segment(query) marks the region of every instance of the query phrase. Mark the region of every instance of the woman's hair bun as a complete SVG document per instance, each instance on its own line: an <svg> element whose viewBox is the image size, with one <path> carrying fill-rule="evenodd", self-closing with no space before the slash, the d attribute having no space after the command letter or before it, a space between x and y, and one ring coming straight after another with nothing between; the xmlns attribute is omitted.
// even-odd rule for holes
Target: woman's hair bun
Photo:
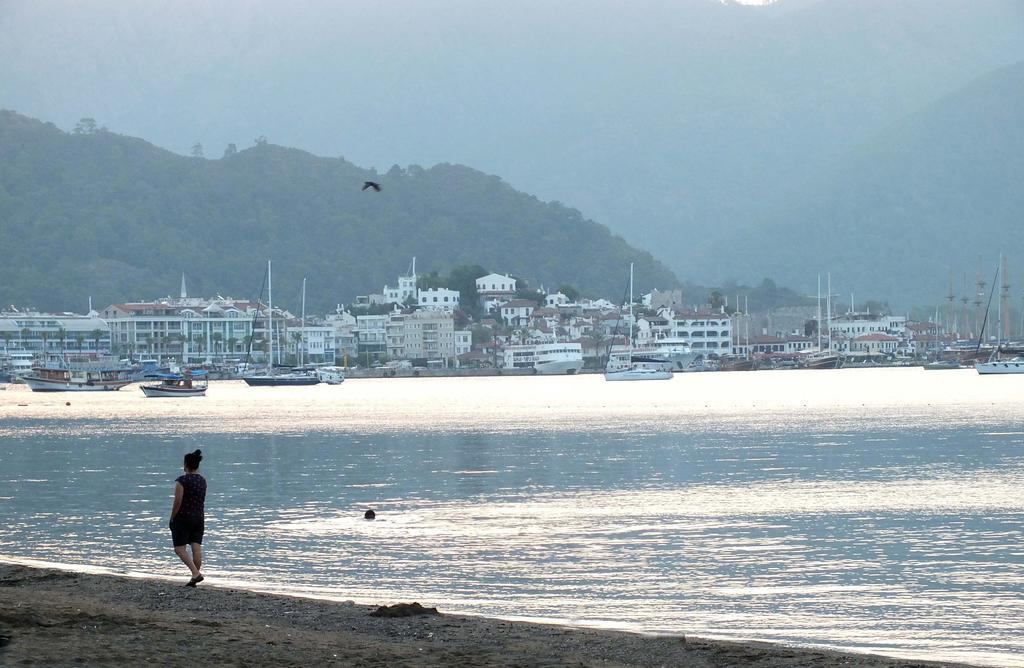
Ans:
<svg viewBox="0 0 1024 668"><path fill-rule="evenodd" d="M202 455L202 453L200 449L196 449L192 454L201 457Z"/></svg>

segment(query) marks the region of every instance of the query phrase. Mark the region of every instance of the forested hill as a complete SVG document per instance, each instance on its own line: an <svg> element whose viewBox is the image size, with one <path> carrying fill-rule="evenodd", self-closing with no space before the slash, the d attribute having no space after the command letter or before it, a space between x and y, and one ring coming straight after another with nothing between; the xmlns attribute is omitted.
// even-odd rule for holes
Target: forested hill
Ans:
<svg viewBox="0 0 1024 668"><path fill-rule="evenodd" d="M89 295L97 308L114 301L147 299L177 293L182 271L188 276L190 294L253 296L259 289L267 259L274 260L275 300L297 308L301 277L308 276L308 309L322 311L393 282L415 255L419 270L445 273L456 265L473 264L551 287L569 283L588 295L622 295L630 261L636 262L637 290L678 285L676 277L647 252L639 251L574 209L518 192L498 178L460 165L393 167L385 174L360 168L342 159L325 158L263 142L219 159L179 156L137 139L98 129L65 133L53 125L2 110L0 130L0 303L54 310L84 310ZM382 192L359 190L366 179L380 182Z"/></svg>

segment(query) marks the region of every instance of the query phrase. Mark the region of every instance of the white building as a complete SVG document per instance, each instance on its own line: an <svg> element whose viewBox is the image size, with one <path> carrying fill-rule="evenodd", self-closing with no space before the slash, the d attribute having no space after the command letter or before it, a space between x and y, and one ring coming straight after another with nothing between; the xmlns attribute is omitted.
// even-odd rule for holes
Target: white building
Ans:
<svg viewBox="0 0 1024 668"><path fill-rule="evenodd" d="M880 350L880 348L888 348L888 344L880 346L876 340L869 347L872 351L866 350L863 345L859 345L855 348L852 344L859 337L866 334L884 334L896 338L897 342L901 341L908 342L910 338L906 325L906 316L901 316L851 312L841 316L832 317L831 326L833 350L840 352L867 352L872 355L881 352L891 352L887 350ZM823 323L820 329L825 337L828 330L828 323Z"/></svg>
<svg viewBox="0 0 1024 668"><path fill-rule="evenodd" d="M389 318L387 314L381 315L362 315L356 316L356 325L355 332L360 363L368 366L373 362L387 355L387 337L386 328Z"/></svg>
<svg viewBox="0 0 1024 668"><path fill-rule="evenodd" d="M335 350L335 357L336 363L355 363L358 355L357 321L356 317L346 311L339 305L335 312L327 315L325 319L327 325L332 328Z"/></svg>
<svg viewBox="0 0 1024 668"><path fill-rule="evenodd" d="M110 334L108 324L95 312L85 315L69 313L54 314L35 312L3 311L0 315L0 351L17 349L37 353L44 352L58 354L64 351L78 353L96 354L110 349Z"/></svg>
<svg viewBox="0 0 1024 668"><path fill-rule="evenodd" d="M472 332L469 330L454 330L454 340L455 356L458 357L464 354L469 353L472 349Z"/></svg>
<svg viewBox="0 0 1024 668"><path fill-rule="evenodd" d="M152 302L136 302L111 304L102 311L102 315L110 327L112 349L130 354L150 355L155 357L172 356L189 362L242 357L246 352L252 336L252 352L257 358L262 357L267 344L266 325L266 307L262 308L254 332L253 316L258 304L230 298L191 298L183 296L177 299L167 298ZM290 316L286 311L274 310L275 351L286 342L286 318Z"/></svg>
<svg viewBox="0 0 1024 668"><path fill-rule="evenodd" d="M685 340L693 351L711 355L730 354L732 347L732 323L728 315L721 312L706 310L697 311L689 310L676 310L669 308L663 308L658 313L668 324L664 330L667 337Z"/></svg>
<svg viewBox="0 0 1024 668"><path fill-rule="evenodd" d="M516 291L516 279L505 275L492 273L476 279L476 287L481 304L485 311L491 311L512 298Z"/></svg>
<svg viewBox="0 0 1024 668"><path fill-rule="evenodd" d="M557 307L566 305L570 303L568 297L564 294L560 292L557 292L546 295L545 300L545 306L558 308Z"/></svg>
<svg viewBox="0 0 1024 668"><path fill-rule="evenodd" d="M417 303L417 277L415 267L415 257L413 257L409 272L405 275L397 278L397 287L392 287L385 285L383 291L385 303L402 304L413 304Z"/></svg>
<svg viewBox="0 0 1024 668"><path fill-rule="evenodd" d="M884 315L865 313L848 313L841 316L834 316L831 321L831 329L833 333L840 333L851 339L863 334L878 333L883 333L900 338L906 337L906 316ZM827 327L822 327L820 331L825 332Z"/></svg>
<svg viewBox="0 0 1024 668"><path fill-rule="evenodd" d="M537 306L535 302L523 299L516 299L500 305L500 315L503 321L509 326L519 326L528 324L531 315Z"/></svg>
<svg viewBox="0 0 1024 668"><path fill-rule="evenodd" d="M440 310L452 312L460 307L460 292L444 288L432 288L418 291L418 303L420 308L428 310Z"/></svg>
<svg viewBox="0 0 1024 668"><path fill-rule="evenodd" d="M454 320L451 313L440 311L419 310L404 316L404 330L405 358L411 360L442 361L445 366L455 366L455 345Z"/></svg>
<svg viewBox="0 0 1024 668"><path fill-rule="evenodd" d="M288 327L288 353L293 356L296 362L334 364L336 347L333 326L316 324L296 325L292 323Z"/></svg>

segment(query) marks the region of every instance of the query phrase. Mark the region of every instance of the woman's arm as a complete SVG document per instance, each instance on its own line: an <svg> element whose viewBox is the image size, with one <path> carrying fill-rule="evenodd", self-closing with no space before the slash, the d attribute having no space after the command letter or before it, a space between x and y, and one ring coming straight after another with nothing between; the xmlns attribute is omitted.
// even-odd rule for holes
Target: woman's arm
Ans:
<svg viewBox="0 0 1024 668"><path fill-rule="evenodd" d="M183 487L180 482L176 482L175 486L174 499L170 516L170 519L173 520L180 508L183 497Z"/></svg>

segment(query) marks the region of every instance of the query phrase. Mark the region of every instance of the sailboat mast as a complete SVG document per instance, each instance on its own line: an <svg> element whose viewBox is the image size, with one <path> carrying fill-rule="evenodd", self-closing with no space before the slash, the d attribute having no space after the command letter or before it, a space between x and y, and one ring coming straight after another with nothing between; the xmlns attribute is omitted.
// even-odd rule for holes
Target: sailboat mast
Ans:
<svg viewBox="0 0 1024 668"><path fill-rule="evenodd" d="M820 327L821 323L821 288L820 273L817 277L817 317L816 321L817 339L817 346L819 353L821 350L821 345L822 343Z"/></svg>
<svg viewBox="0 0 1024 668"><path fill-rule="evenodd" d="M826 297L827 319L827 336L829 353L831 353L832 349L831 317L831 288L831 275L829 271L827 276L828 278L827 285L828 293Z"/></svg>
<svg viewBox="0 0 1024 668"><path fill-rule="evenodd" d="M268 273L268 316L269 368L273 370L274 358L273 341L274 337L273 332L273 321L272 312L273 308L272 301L272 289L271 266L271 261L268 259L267 275Z"/></svg>
<svg viewBox="0 0 1024 668"><path fill-rule="evenodd" d="M633 302L633 281L634 263L630 262L630 275L629 298L628 310L629 318L629 325L628 348L631 354L633 343L633 310L632 306Z"/></svg>
<svg viewBox="0 0 1024 668"><path fill-rule="evenodd" d="M302 300L301 313L300 330L301 334L300 341L301 351L300 349L299 365L304 366L305 338L304 340L305 334L304 328L305 324L305 311L306 289L306 279L304 276L302 287Z"/></svg>

